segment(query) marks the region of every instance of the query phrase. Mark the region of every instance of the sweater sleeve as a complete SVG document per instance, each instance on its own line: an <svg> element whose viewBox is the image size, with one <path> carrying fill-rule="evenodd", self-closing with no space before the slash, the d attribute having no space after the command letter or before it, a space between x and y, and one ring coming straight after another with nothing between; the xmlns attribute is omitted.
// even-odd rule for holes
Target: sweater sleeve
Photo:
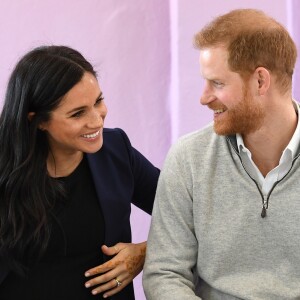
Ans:
<svg viewBox="0 0 300 300"><path fill-rule="evenodd" d="M195 236L193 218L193 210L192 177L188 163L184 156L183 145L179 143L172 147L166 159L159 181L153 211L151 226L148 241L146 259L143 276L143 284L146 296L148 300L188 300L201 299L195 293L194 277L193 270L196 266L197 260L198 243Z"/></svg>

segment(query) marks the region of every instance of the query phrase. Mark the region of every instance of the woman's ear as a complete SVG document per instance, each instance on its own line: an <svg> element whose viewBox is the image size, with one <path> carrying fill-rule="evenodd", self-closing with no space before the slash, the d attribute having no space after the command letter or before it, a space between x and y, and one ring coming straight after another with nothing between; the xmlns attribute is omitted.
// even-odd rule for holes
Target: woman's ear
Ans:
<svg viewBox="0 0 300 300"><path fill-rule="evenodd" d="M29 112L27 117L29 121L30 122L31 122L36 113L34 112ZM45 123L43 122L39 124L38 125L38 129L42 130L43 132L45 129L44 125Z"/></svg>
<svg viewBox="0 0 300 300"><path fill-rule="evenodd" d="M30 122L31 122L35 114L35 112L29 112L27 117Z"/></svg>
<svg viewBox="0 0 300 300"><path fill-rule="evenodd" d="M271 75L269 71L266 68L262 67L258 67L255 71L255 77L257 84L258 94L260 95L264 95L268 90L270 86L271 80Z"/></svg>

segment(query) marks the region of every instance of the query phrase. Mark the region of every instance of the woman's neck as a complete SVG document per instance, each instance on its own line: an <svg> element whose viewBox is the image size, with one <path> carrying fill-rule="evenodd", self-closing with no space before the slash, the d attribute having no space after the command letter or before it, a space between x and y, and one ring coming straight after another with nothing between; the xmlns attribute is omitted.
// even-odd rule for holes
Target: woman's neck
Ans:
<svg viewBox="0 0 300 300"><path fill-rule="evenodd" d="M83 152L79 151L71 155L70 154L66 155L56 155L50 152L47 159L47 169L50 176L55 178L58 177L65 177L71 174L77 167L80 163L83 157Z"/></svg>

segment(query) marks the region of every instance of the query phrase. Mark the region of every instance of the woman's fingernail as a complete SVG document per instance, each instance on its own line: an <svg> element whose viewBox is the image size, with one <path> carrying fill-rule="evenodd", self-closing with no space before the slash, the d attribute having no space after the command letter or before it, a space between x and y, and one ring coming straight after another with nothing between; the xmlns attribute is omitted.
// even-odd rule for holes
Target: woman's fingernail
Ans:
<svg viewBox="0 0 300 300"><path fill-rule="evenodd" d="M90 276L90 273L86 272L85 275L86 277Z"/></svg>
<svg viewBox="0 0 300 300"><path fill-rule="evenodd" d="M90 283L86 283L85 286L87 288L89 288L91 286Z"/></svg>

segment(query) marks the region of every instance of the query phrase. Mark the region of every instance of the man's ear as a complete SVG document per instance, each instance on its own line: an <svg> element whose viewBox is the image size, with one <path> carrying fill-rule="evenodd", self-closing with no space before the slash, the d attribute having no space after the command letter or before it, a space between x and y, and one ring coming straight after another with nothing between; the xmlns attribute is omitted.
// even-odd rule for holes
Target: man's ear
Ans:
<svg viewBox="0 0 300 300"><path fill-rule="evenodd" d="M257 83L257 88L259 96L260 95L264 95L268 90L270 86L271 80L271 75L269 71L265 68L263 67L259 67L255 70L254 75L255 79Z"/></svg>

